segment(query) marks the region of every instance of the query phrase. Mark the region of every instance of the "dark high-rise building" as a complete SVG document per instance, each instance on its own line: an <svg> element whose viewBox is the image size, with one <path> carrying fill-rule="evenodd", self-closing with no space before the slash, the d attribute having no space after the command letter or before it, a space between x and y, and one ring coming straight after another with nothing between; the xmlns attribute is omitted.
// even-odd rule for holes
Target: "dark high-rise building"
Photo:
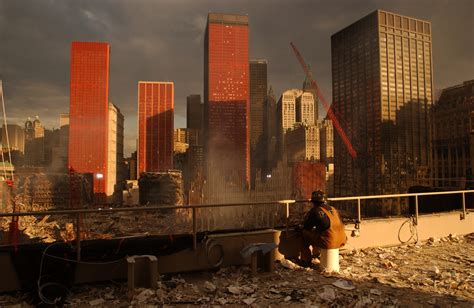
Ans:
<svg viewBox="0 0 474 308"><path fill-rule="evenodd" d="M107 170L109 106L108 96L109 84L109 64L110 48L108 43L94 42L73 42L71 52L70 93L69 161L69 165L77 172L94 174L94 192L101 195L106 193L107 175Z"/></svg>
<svg viewBox="0 0 474 308"><path fill-rule="evenodd" d="M201 96L197 94L195 94L187 96L187 128L192 129L200 129L202 128L203 120L203 105L201 101Z"/></svg>
<svg viewBox="0 0 474 308"><path fill-rule="evenodd" d="M248 16L229 14L209 13L207 23L205 38L204 65L204 98L205 152L208 178L212 173L219 172L226 177L226 181L239 185L236 181L248 185L250 180L249 121L249 93Z"/></svg>
<svg viewBox="0 0 474 308"><path fill-rule="evenodd" d="M472 172L474 169L474 79L463 83L443 90L437 103L433 106L432 113L432 135L433 133L432 148L433 156L432 173L435 185L462 189L474 186L473 182L464 182L465 177L472 179Z"/></svg>
<svg viewBox="0 0 474 308"><path fill-rule="evenodd" d="M201 96L195 94L187 96L187 127L189 130L190 138L191 140L189 141L190 145L202 145L203 141L203 114L204 106L201 101Z"/></svg>
<svg viewBox="0 0 474 308"><path fill-rule="evenodd" d="M337 133L335 139L335 195L359 195L406 192L409 186L418 184L421 178L426 176L430 162L429 110L433 100L433 88L431 24L425 21L388 12L377 10L335 34L331 37L333 90L333 108L357 153L357 158L353 160Z"/></svg>
<svg viewBox="0 0 474 308"><path fill-rule="evenodd" d="M143 172L164 172L173 169L174 128L174 82L154 82L140 81L138 84L138 120L139 132L137 156L138 156L138 177Z"/></svg>
<svg viewBox="0 0 474 308"><path fill-rule="evenodd" d="M264 138L263 134L264 130L264 107L267 94L267 60L251 60L250 63L250 133L251 180L253 184L257 169L261 169L263 166L265 153L263 149L264 142Z"/></svg>
<svg viewBox="0 0 474 308"><path fill-rule="evenodd" d="M264 133L263 133L265 140L265 170L261 173L265 176L271 172L272 168L276 167L276 162L277 138L277 134L276 99L272 87L270 86L265 102L264 115Z"/></svg>

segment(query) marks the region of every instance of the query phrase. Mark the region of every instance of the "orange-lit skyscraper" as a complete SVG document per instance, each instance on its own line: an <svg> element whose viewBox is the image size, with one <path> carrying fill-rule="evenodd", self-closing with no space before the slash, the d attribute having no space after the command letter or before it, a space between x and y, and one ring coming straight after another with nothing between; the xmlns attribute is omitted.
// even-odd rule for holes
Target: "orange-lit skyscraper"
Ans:
<svg viewBox="0 0 474 308"><path fill-rule="evenodd" d="M138 171L139 176L143 172L162 172L173 168L174 119L174 82L154 82L140 81L138 84Z"/></svg>
<svg viewBox="0 0 474 308"><path fill-rule="evenodd" d="M226 180L234 183L241 182L248 185L250 181L249 115L249 72L248 39L249 30L248 25L248 16L228 14L209 13L205 36L204 69L204 98L205 154L207 166L208 178L211 172L218 171Z"/></svg>
<svg viewBox="0 0 474 308"><path fill-rule="evenodd" d="M109 66L110 47L108 43L96 42L73 42L71 50L70 95L69 165L74 171L82 173L92 173L94 177L94 193L106 193L107 171L108 119Z"/></svg>

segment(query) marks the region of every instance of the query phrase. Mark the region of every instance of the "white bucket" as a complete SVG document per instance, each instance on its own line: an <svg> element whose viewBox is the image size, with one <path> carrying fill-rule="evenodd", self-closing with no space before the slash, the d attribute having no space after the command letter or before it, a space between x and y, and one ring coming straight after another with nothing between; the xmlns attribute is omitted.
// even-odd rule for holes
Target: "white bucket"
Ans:
<svg viewBox="0 0 474 308"><path fill-rule="evenodd" d="M339 249L321 249L320 262L320 264L325 271L330 272L339 272L340 267L339 266Z"/></svg>

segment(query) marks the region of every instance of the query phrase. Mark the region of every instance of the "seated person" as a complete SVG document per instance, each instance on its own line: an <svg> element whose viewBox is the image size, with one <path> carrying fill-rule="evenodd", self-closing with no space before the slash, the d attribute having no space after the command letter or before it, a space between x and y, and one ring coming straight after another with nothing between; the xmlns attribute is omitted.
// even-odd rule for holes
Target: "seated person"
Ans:
<svg viewBox="0 0 474 308"><path fill-rule="evenodd" d="M342 222L338 212L334 207L328 205L325 193L320 190L312 192L311 201L313 205L312 209L306 214L303 227L302 236L303 237L302 246L300 250L301 256L301 265L307 267L311 266L312 255L309 246L313 246L313 255L319 255L319 249L334 249L343 247L347 241L347 237L344 230L344 225Z"/></svg>

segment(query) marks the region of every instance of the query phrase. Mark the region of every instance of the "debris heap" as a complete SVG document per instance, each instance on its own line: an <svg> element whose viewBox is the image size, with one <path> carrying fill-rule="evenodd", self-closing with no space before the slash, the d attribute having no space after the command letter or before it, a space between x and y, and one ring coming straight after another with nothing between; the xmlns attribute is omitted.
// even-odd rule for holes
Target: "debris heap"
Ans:
<svg viewBox="0 0 474 308"><path fill-rule="evenodd" d="M183 188L182 173L179 171L170 171L166 172L145 172L140 175L139 184L139 201L141 205L183 205Z"/></svg>

